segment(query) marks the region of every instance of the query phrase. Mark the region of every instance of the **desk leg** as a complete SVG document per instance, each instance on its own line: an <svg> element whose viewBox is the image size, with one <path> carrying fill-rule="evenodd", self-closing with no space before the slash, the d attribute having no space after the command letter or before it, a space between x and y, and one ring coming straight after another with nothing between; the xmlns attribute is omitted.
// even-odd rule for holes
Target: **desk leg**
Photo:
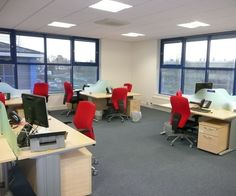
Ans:
<svg viewBox="0 0 236 196"><path fill-rule="evenodd" d="M3 163L2 165L3 169L3 175L5 187L4 186L5 190L8 190L9 186L8 181L8 167L7 163Z"/></svg>
<svg viewBox="0 0 236 196"><path fill-rule="evenodd" d="M61 195L60 178L60 155L55 154L57 155L44 156L39 158L38 157L36 161L37 183L37 195L40 196L53 196L51 195L59 196Z"/></svg>
<svg viewBox="0 0 236 196"><path fill-rule="evenodd" d="M227 149L224 151L218 154L221 155L222 155L230 152L236 149L236 120L234 117L230 123L229 138L229 142L228 149Z"/></svg>

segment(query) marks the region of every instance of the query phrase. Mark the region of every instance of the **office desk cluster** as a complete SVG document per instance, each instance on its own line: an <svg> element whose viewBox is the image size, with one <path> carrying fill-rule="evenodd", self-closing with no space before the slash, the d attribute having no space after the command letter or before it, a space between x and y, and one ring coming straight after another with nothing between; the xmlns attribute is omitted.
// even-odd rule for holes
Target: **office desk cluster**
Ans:
<svg viewBox="0 0 236 196"><path fill-rule="evenodd" d="M209 143L215 138L211 136L216 136L219 138L216 138L217 142L220 142L215 144L221 145L221 141L222 137L226 137L224 142L226 145L226 149L223 150L219 152L217 150L215 153L214 149L209 151L217 154L222 155L236 149L236 112L230 111L223 109L214 109L210 108L211 112L206 113L197 111L191 110L191 114L196 115L198 115L205 118L206 119L202 123L200 122L199 130L199 134L200 138L198 138L198 143L201 143L200 144L199 148L202 149L201 146L203 140L201 139L205 139L205 141L209 141ZM160 104L159 106L164 108L171 109L171 105L169 103L167 104ZM225 131L225 134L222 135L222 131L224 131L224 129L220 130L222 127L226 127L228 124L228 131ZM209 122L208 124L204 123L204 122ZM208 147L211 149L212 147L213 146ZM215 146L216 149L219 146ZM219 131L216 130L219 129Z"/></svg>
<svg viewBox="0 0 236 196"><path fill-rule="evenodd" d="M89 138L77 131L49 115L49 131L67 131L68 133L65 143L65 148L62 148L37 152L32 152L28 149L25 150L14 147L14 143L16 146L16 136L22 127L22 125L13 130L10 126L6 119L7 119L5 108L1 102L0 112L1 116L0 122L2 131L6 133L0 136L0 146L1 144L0 153L0 163L3 164L5 173L6 175L6 163L16 160L31 184L32 188L38 196L61 195L90 195L92 190L91 185L91 153L85 148L87 146L95 144L95 141ZM13 137L10 139L8 133L12 133Z"/></svg>
<svg viewBox="0 0 236 196"><path fill-rule="evenodd" d="M86 98L84 99L87 99L93 102L96 106L96 110L101 111L108 109L108 100L111 99L111 94L104 93L92 92L81 92L80 94ZM133 92L128 92L127 98L128 96L127 111L127 115L130 116L132 111L140 111L140 101L133 98L136 96L140 96L141 94Z"/></svg>

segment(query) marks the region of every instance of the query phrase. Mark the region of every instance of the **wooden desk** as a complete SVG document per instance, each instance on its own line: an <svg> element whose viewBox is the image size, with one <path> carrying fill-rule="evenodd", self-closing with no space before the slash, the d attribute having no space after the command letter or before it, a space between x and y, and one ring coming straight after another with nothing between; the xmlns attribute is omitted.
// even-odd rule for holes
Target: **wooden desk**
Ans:
<svg viewBox="0 0 236 196"><path fill-rule="evenodd" d="M21 150L17 156L19 160L24 172L38 196L53 195L65 195L60 191L65 190L69 190L65 186L64 180L60 178L64 176L63 171L70 169L71 183L76 179L82 179L86 177L82 176L73 176L79 173L76 171L71 171L70 167L74 167L75 170L78 169L79 165L73 166L73 161L80 159L81 153L84 153L84 151L77 150L83 147L91 145L96 143L95 141L82 134L60 121L50 116L49 117L49 131L67 131L68 133L67 138L65 142L65 148L63 148L38 152L32 152L29 150ZM91 161L88 161L86 165L90 170L86 170L87 178L91 177ZM79 184L76 186L77 190L83 186ZM92 194L89 192L84 193L87 195ZM70 162L70 164L64 164L64 162ZM20 127L15 131L19 131ZM67 154L71 156L63 156ZM67 182L66 185L71 184ZM69 159L71 161L66 161Z"/></svg>
<svg viewBox="0 0 236 196"><path fill-rule="evenodd" d="M15 155L12 151L9 145L8 144L6 139L2 136L0 136L0 164L10 162L16 160L16 156Z"/></svg>
<svg viewBox="0 0 236 196"><path fill-rule="evenodd" d="M221 120L230 123L229 136L229 138L228 149L220 153L220 155L236 150L236 112L234 112L222 109L214 109L210 108L211 112L207 113L199 112L191 110L191 114L196 114L204 117L208 117L208 118ZM159 104L158 106L169 109L171 109L171 104L169 103L167 104ZM191 103L190 106L191 108Z"/></svg>
<svg viewBox="0 0 236 196"><path fill-rule="evenodd" d="M103 93L94 93L84 92L80 92L80 94L84 96L89 100L95 103L96 107L96 110L106 110L108 108L107 103L107 99L110 99L112 95L111 94ZM128 93L127 97L129 98L133 98L135 96L140 96L141 94L133 92L128 92Z"/></svg>
<svg viewBox="0 0 236 196"><path fill-rule="evenodd" d="M6 106L17 106L22 105L22 98L18 97L20 98L11 98L10 100L6 100L5 102Z"/></svg>
<svg viewBox="0 0 236 196"><path fill-rule="evenodd" d="M202 112L195 111L191 110L191 105L192 107L191 103L190 106L191 114L194 114L206 117L222 120L228 120L236 118L236 112L234 112L222 109L214 109L210 108L211 112L206 113ZM158 106L165 108L171 109L171 104L167 103L169 104L159 104Z"/></svg>
<svg viewBox="0 0 236 196"><path fill-rule="evenodd" d="M13 161L17 160L15 155L12 151L9 145L8 144L6 139L1 134L0 136L0 164L2 164L3 168L2 166L4 180L5 184L5 189L8 190L8 178L7 163Z"/></svg>

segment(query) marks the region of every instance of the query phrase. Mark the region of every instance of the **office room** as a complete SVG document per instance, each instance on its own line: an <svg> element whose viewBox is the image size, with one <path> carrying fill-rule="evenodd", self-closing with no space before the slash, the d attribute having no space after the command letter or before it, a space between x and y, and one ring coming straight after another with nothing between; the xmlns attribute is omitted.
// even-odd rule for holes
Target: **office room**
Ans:
<svg viewBox="0 0 236 196"><path fill-rule="evenodd" d="M131 118L122 122L117 118L108 123L106 119L93 122L96 145L90 139L85 149L100 162L95 167L98 173L87 178L85 182L79 175L71 177L74 166L73 161L65 162L71 173L60 178L58 184L54 185L51 181L40 184L35 188L24 173L17 171L18 179L12 182L5 183L5 165L0 175L0 195L92 195L96 196L113 195L146 195L169 196L173 195L236 196L236 190L236 163L236 140L235 128L236 94L236 23L235 0L208 0L204 1L184 0L117 0L115 8L121 3L127 4L124 10L118 11L106 11L102 5L103 10L95 9L93 5L100 0L44 0L40 1L34 0L0 0L0 73L1 83L7 83L15 89L33 91L33 84L39 81L49 83L49 95L47 105L50 115L63 122L68 121L73 122L65 126L76 128L73 124L74 113L67 115L61 114L69 108L63 103L64 93L63 82L70 81L75 89L80 89L86 83L95 83L100 80L109 82L114 88L121 87L127 82L132 83L132 92L140 94L135 99L139 100L142 118L137 122L132 122ZM182 96L194 101L201 99L202 93L193 91L197 82L209 82L213 83L212 91L206 91L207 99L211 100L212 113L219 106L230 111L229 118L223 119L223 112L217 119L228 123L228 134L225 149L214 152L201 148L195 139L191 148L187 140L181 139L171 146L171 140L167 140L168 134L159 134L164 130L173 129L169 124L170 116L170 97L181 91ZM48 25L53 22L71 23L73 27L63 28ZM78 181L78 191L73 192L63 186L74 187ZM23 156L18 156L9 163L17 163ZM55 192L49 189L52 184L60 191ZM48 191L42 193L39 186L45 186ZM31 38L29 42L24 43L24 38ZM200 26L182 27L187 24ZM80 50L86 50L81 57ZM190 111L196 116L200 113ZM209 118L210 113L202 116ZM8 177L12 181L10 171ZM57 77L53 76L57 70ZM2 165L6 163L0 159Z"/></svg>

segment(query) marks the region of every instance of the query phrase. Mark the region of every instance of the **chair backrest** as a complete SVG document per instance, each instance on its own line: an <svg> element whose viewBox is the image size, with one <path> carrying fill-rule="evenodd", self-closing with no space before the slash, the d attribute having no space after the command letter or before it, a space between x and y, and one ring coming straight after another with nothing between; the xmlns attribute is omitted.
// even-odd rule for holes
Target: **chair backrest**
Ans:
<svg viewBox="0 0 236 196"><path fill-rule="evenodd" d="M73 120L73 122L76 128L79 129L83 129L87 130L84 134L89 137L93 139L95 139L95 137L93 129L93 121L95 114L96 108L95 104L89 101L80 101L78 104Z"/></svg>
<svg viewBox="0 0 236 196"><path fill-rule="evenodd" d="M4 93L0 92L0 100L5 106L5 97Z"/></svg>
<svg viewBox="0 0 236 196"><path fill-rule="evenodd" d="M121 101L123 102L123 106L122 110L123 108L125 112L126 108L127 102L127 95L128 91L127 88L123 88L123 87L121 88L114 88L112 92L112 96L111 98L113 106L115 110L119 110L120 109L119 106L119 102Z"/></svg>
<svg viewBox="0 0 236 196"><path fill-rule="evenodd" d="M180 89L176 92L176 96L182 96L182 91Z"/></svg>
<svg viewBox="0 0 236 196"><path fill-rule="evenodd" d="M175 114L179 114L181 116L179 121L178 126L179 128L183 128L185 125L191 113L190 114L190 109L188 99L184 97L180 96L171 96L170 99L171 107L172 105L171 114L170 122L172 125L173 117Z"/></svg>
<svg viewBox="0 0 236 196"><path fill-rule="evenodd" d="M73 96L73 88L71 83L66 81L67 82L64 82L65 97L65 102L69 103L71 100Z"/></svg>
<svg viewBox="0 0 236 196"><path fill-rule="evenodd" d="M47 97L48 95L49 88L48 83L44 83L40 82L39 83L35 83L34 85L33 94Z"/></svg>
<svg viewBox="0 0 236 196"><path fill-rule="evenodd" d="M132 84L130 83L124 83L124 86L127 88L128 92L131 92L132 88Z"/></svg>

